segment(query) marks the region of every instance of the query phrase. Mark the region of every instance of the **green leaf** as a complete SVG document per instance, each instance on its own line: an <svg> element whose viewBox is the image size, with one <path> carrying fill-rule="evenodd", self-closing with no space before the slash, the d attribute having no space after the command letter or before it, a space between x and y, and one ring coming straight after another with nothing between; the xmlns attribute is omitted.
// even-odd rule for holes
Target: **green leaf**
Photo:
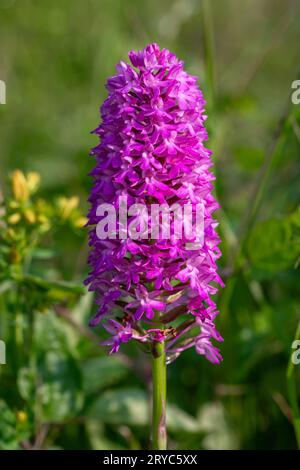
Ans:
<svg viewBox="0 0 300 470"><path fill-rule="evenodd" d="M244 147L240 147L235 150L235 156L238 162L243 169L247 171L254 171L258 169L261 165L264 159L264 154L263 150L259 148Z"/></svg>
<svg viewBox="0 0 300 470"><path fill-rule="evenodd" d="M35 337L35 347L39 353L45 351L45 344L48 351L58 351L70 354L75 357L77 353L76 347L81 335L70 325L63 319L59 317L53 312L48 312L50 313L37 315L35 321L35 328L36 332Z"/></svg>
<svg viewBox="0 0 300 470"><path fill-rule="evenodd" d="M81 371L78 362L74 356L74 346L72 341L73 335L78 334L70 327L53 313L45 315L38 315L36 319L34 346L37 360L36 381L38 385L34 398L38 407L37 412L41 421L51 421L58 422L76 416L81 409L83 404L82 382ZM30 390L30 383L31 373L25 370L20 373L19 384L24 399L28 398L28 394Z"/></svg>
<svg viewBox="0 0 300 470"><path fill-rule="evenodd" d="M28 368L21 368L18 373L17 383L18 385L18 389L21 396L25 401L32 401L34 400L35 388L35 381L36 375L33 370L32 370Z"/></svg>
<svg viewBox="0 0 300 470"><path fill-rule="evenodd" d="M12 288L14 284L13 283L12 281L6 280L0 284L0 295L1 295Z"/></svg>
<svg viewBox="0 0 300 470"><path fill-rule="evenodd" d="M14 413L10 409L6 403L2 400L0 400L0 414L1 418L0 429L0 450L14 449L18 448L18 443L16 433L16 418Z"/></svg>
<svg viewBox="0 0 300 470"><path fill-rule="evenodd" d="M24 439L28 439L32 431L30 423L22 424L18 423L15 412L9 408L7 404L4 400L0 400L0 450L15 450L20 449L20 444Z"/></svg>
<svg viewBox="0 0 300 470"><path fill-rule="evenodd" d="M199 411L198 417L199 429L207 435L203 440L202 444L204 448L210 450L214 449L219 450L223 450L238 449L238 442L237 437L229 425L227 421L222 403L218 402L207 402Z"/></svg>
<svg viewBox="0 0 300 470"><path fill-rule="evenodd" d="M249 238L247 245L247 249L248 255L253 267L274 272L293 267L296 260L300 253L300 246L293 234L292 225L289 219L271 219L257 224Z"/></svg>
<svg viewBox="0 0 300 470"><path fill-rule="evenodd" d="M116 384L125 378L128 373L128 368L120 358L109 356L107 357L97 357L89 359L82 364L83 384L84 391L88 394L96 392L106 387Z"/></svg>
<svg viewBox="0 0 300 470"><path fill-rule="evenodd" d="M53 258L56 254L56 252L52 249L38 247L34 247L31 252L33 258L37 260L48 260Z"/></svg>
<svg viewBox="0 0 300 470"><path fill-rule="evenodd" d="M72 309L71 313L73 318L78 322L82 324L87 324L89 319L91 315L91 310L93 306L94 300L94 293L92 292L87 291L81 296L76 304Z"/></svg>
<svg viewBox="0 0 300 470"><path fill-rule="evenodd" d="M105 433L105 426L98 420L88 419L86 422L85 427L88 434L91 445L93 450L124 450L125 448L117 443L110 440L106 438Z"/></svg>
<svg viewBox="0 0 300 470"><path fill-rule="evenodd" d="M59 353L50 352L46 356L43 362L39 364L39 373L41 377L42 384L38 390L39 401L41 404L41 419L44 421L53 421L58 422L77 415L83 404L83 397L81 385L81 377L79 369L76 362L71 356L67 357Z"/></svg>
<svg viewBox="0 0 300 470"><path fill-rule="evenodd" d="M92 405L88 412L88 416L95 419L99 419L105 423L114 424L121 424L141 426L145 426L149 422L147 396L145 392L136 388L125 388L120 390L111 390L103 393Z"/></svg>
<svg viewBox="0 0 300 470"><path fill-rule="evenodd" d="M147 394L142 390L135 388L126 388L119 390L111 390L104 393L94 402L89 411L88 415L95 419L99 419L108 424L143 426L149 426L150 422L150 403ZM193 433L199 431L199 426L196 420L187 413L176 406L171 404L167 408L167 425L169 430L173 432L184 431L182 432Z"/></svg>
<svg viewBox="0 0 300 470"><path fill-rule="evenodd" d="M16 280L28 286L28 287L35 288L39 290L57 293L57 295L64 294L71 294L80 295L84 293L85 291L83 286L79 284L71 282L61 281L54 281L45 279L31 275L27 274L20 276L16 276Z"/></svg>
<svg viewBox="0 0 300 470"><path fill-rule="evenodd" d="M175 405L172 404L167 406L167 424L168 430L175 432L195 433L199 431L199 425L196 419Z"/></svg>

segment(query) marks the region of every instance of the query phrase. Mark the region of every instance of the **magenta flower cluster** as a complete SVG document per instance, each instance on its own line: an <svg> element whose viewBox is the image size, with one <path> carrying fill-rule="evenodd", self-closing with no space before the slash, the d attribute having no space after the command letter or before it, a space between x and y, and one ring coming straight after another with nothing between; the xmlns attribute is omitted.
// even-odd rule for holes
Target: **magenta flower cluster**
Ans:
<svg viewBox="0 0 300 470"><path fill-rule="evenodd" d="M166 49L161 49L154 43L140 51L129 53L131 64L120 62L117 66L117 74L107 80L108 96L101 107L102 122L94 132L100 137L100 143L91 151L96 160L96 166L91 173L94 182L90 198L91 208L89 213L90 237L90 250L89 261L91 271L86 282L95 293L98 310L90 322L91 326L102 325L109 334L109 338L101 344L110 345L110 352L117 352L121 344L134 340L149 346L157 341L165 341L165 349L171 360L185 349L195 346L196 351L215 364L222 359L218 348L210 340L223 341L214 324L214 319L218 313L216 305L212 298L217 291L217 286L223 284L217 272L216 260L220 257L219 238L215 230L217 225L212 215L219 206L212 194L214 176L210 170L212 165L211 152L203 145L208 136L204 124L206 119L203 96L197 85L197 79L184 71L182 62ZM119 196L126 196L129 203L157 204L196 204L202 202L204 209L204 244L197 250L191 249L184 239L159 239L152 240L112 239L100 240L95 232L99 218L96 214L99 203L111 203L117 208Z"/></svg>

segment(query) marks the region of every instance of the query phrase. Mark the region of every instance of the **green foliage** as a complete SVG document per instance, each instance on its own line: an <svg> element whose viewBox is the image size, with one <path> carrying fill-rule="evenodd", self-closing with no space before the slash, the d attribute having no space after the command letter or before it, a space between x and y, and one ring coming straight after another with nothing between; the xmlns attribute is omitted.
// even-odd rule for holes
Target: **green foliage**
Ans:
<svg viewBox="0 0 300 470"><path fill-rule="evenodd" d="M30 431L28 428L26 420L20 420L20 416L16 415L8 406L2 399L0 402L1 428L0 426L0 450L6 450L19 449L19 445L21 441L25 439L30 435Z"/></svg>
<svg viewBox="0 0 300 470"><path fill-rule="evenodd" d="M225 339L221 346L224 362L219 366L213 366L190 350L168 367L168 424L170 449L200 449L295 449L297 445L293 423L299 440L299 409L300 367L291 363L291 344L298 334L300 303L299 295L300 225L299 197L300 107L290 103L291 82L297 78L300 6L295 2L217 0L213 2L140 0L125 1L69 0L36 2L28 0L24 6L22 1L0 1L0 79L7 83L7 104L0 107L0 339L5 341L7 363L0 366L0 449L42 448L47 449L140 449L149 447L149 406L150 374L148 357L130 345L124 346L119 356L107 357L99 346L98 330L91 332L86 325L94 310L93 295L85 290L82 283L87 274L85 216L90 182L87 175L93 164L86 154L97 141L89 132L99 124L98 107L106 96L105 79L114 73L114 66L132 48L139 48L154 40L171 49L185 60L187 70L196 75L207 99L209 146L214 152L217 196L223 209L217 213L223 253L219 270L227 285L216 300L219 307L218 327Z"/></svg>
<svg viewBox="0 0 300 470"><path fill-rule="evenodd" d="M248 241L248 256L253 266L260 269L273 272L281 271L295 265L300 256L300 230L299 219L300 221L299 210L296 213L288 217L280 219L271 219L257 224L251 234Z"/></svg>
<svg viewBox="0 0 300 470"><path fill-rule="evenodd" d="M120 390L111 390L104 393L94 402L89 412L90 416L96 419L100 419L105 423L123 425L121 424L140 426L146 426L148 423L148 403L147 396L143 390L131 388L124 388Z"/></svg>
<svg viewBox="0 0 300 470"><path fill-rule="evenodd" d="M111 390L104 393L98 398L95 401L87 414L94 419L97 419L109 424L115 424L133 426L141 426L148 427L149 423L149 398L145 392L140 389L134 388L124 388L117 390ZM167 411L167 424L169 432L196 433L200 431L200 427L197 421L192 417L175 405L169 404Z"/></svg>
<svg viewBox="0 0 300 470"><path fill-rule="evenodd" d="M110 357L96 357L88 359L82 364L83 382L83 386L85 393L96 393L107 387L111 386L119 382L123 379L125 379L128 374L128 366L117 357Z"/></svg>

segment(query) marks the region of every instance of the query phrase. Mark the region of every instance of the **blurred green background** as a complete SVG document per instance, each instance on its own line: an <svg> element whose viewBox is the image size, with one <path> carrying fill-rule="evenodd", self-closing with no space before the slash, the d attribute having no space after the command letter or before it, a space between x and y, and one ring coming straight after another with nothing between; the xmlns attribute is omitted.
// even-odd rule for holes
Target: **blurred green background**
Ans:
<svg viewBox="0 0 300 470"><path fill-rule="evenodd" d="M126 59L129 49L140 49L152 41L169 48L185 61L187 71L198 76L207 99L209 146L214 152L217 196L223 209L218 212L223 255L219 268L227 285L217 299L220 310L218 326L226 341L221 345L224 361L220 366L213 366L190 350L168 367L169 448L179 449L297 449L293 424L297 427L300 441L298 399L300 365L287 369L300 315L299 280L300 242L300 160L300 105L291 104L291 82L299 78L300 53L299 2L290 0L126 0L0 0L0 79L6 82L8 102L0 107L0 183L3 201L0 243L0 337L7 345L7 365L0 365L0 449L36 448L91 449L130 449L149 448L148 401L150 374L148 358L129 346L123 348L120 355L108 358L98 346L98 334L87 329L87 323L93 308L93 298L80 290L86 272L86 233L66 217L57 216L58 196L79 196L78 217L87 211L86 201L91 182L87 175L95 162L87 155L97 139L89 133L100 122L98 109L106 94L104 86L107 77L113 74L116 62ZM23 220L13 224L14 235L8 234L6 215L13 207L8 176L16 169L39 172L42 179L39 195L47 202L52 225L45 235L30 231ZM29 263L26 251L26 243L33 244Z"/></svg>

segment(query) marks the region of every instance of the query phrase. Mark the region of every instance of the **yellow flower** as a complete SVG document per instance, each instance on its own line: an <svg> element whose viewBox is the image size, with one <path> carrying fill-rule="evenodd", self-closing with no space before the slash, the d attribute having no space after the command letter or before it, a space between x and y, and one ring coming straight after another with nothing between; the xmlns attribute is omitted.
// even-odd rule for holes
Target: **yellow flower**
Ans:
<svg viewBox="0 0 300 470"><path fill-rule="evenodd" d="M17 201L13 200L9 201L9 207L13 209L17 209L20 205Z"/></svg>
<svg viewBox="0 0 300 470"><path fill-rule="evenodd" d="M43 232L47 232L51 227L50 221L45 215L41 214L40 213L37 217L37 221L39 222L40 226L40 230Z"/></svg>
<svg viewBox="0 0 300 470"><path fill-rule="evenodd" d="M25 219L28 224L34 224L36 221L36 216L33 210L31 209L25 209L23 214Z"/></svg>
<svg viewBox="0 0 300 470"><path fill-rule="evenodd" d="M16 235L16 233L12 228L8 228L7 231L7 236L12 239L14 239Z"/></svg>
<svg viewBox="0 0 300 470"><path fill-rule="evenodd" d="M21 215L18 213L14 213L8 217L8 223L12 225L13 225L17 224L20 220L21 219Z"/></svg>
<svg viewBox="0 0 300 470"><path fill-rule="evenodd" d="M42 224L46 224L50 222L49 221L48 218L44 215L43 214L39 214L38 217L38 222Z"/></svg>
<svg viewBox="0 0 300 470"><path fill-rule="evenodd" d="M40 175L36 172L30 172L25 176L23 172L19 170L15 170L12 175L11 179L12 187L12 192L14 197L16 201L22 202L26 202L31 194L36 191L40 183Z"/></svg>
<svg viewBox="0 0 300 470"><path fill-rule="evenodd" d="M27 182L25 177L23 173L19 170L15 170L12 175L11 179L13 196L18 201L25 201L28 199L29 195L29 190Z"/></svg>
<svg viewBox="0 0 300 470"><path fill-rule="evenodd" d="M86 224L88 219L86 217L82 216L74 220L73 225L77 228L83 228Z"/></svg>
<svg viewBox="0 0 300 470"><path fill-rule="evenodd" d="M68 198L64 197L60 197L57 202L60 214L61 219L67 219L70 215L74 209L76 209L79 203L79 198L76 196L75 196Z"/></svg>
<svg viewBox="0 0 300 470"><path fill-rule="evenodd" d="M40 184L41 177L40 177L39 173L35 172L29 172L27 175L27 181L28 189L31 194L35 192L38 188Z"/></svg>
<svg viewBox="0 0 300 470"><path fill-rule="evenodd" d="M17 411L16 415L17 421L19 424L25 424L28 420L28 414L24 411L20 410L21 411Z"/></svg>

